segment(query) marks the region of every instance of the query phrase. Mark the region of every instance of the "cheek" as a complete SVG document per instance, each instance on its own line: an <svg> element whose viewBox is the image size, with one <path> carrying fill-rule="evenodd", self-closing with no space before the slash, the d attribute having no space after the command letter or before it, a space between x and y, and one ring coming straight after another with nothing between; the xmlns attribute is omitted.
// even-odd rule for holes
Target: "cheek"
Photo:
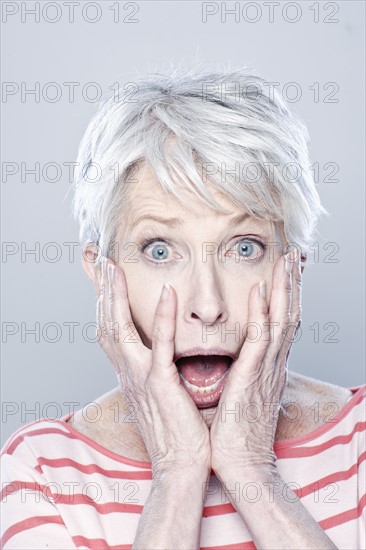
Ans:
<svg viewBox="0 0 366 550"><path fill-rule="evenodd" d="M124 268L127 284L128 297L131 314L133 321L145 345L151 342L151 338L154 318L157 305L160 297L161 289L161 285L153 281L139 270L130 266Z"/></svg>
<svg viewBox="0 0 366 550"><path fill-rule="evenodd" d="M268 263L263 277L266 281L267 296L267 300L268 304L270 299L273 283L273 278L274 270L277 260L278 262L279 255L276 255L276 256L273 261Z"/></svg>
<svg viewBox="0 0 366 550"><path fill-rule="evenodd" d="M240 324L240 331L243 338L246 338L247 332L247 324L249 320L249 301L252 290L261 280L265 280L267 289L267 303L269 304L269 298L271 294L273 277L274 262L268 262L255 272L249 273L245 276L238 279L231 279L226 292L229 320L228 324L233 324L238 321Z"/></svg>

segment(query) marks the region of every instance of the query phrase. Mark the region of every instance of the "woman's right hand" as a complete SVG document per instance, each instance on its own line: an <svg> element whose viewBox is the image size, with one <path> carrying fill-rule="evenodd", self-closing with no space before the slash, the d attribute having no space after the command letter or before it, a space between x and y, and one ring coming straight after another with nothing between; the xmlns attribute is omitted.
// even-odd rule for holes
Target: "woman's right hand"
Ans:
<svg viewBox="0 0 366 550"><path fill-rule="evenodd" d="M151 460L153 477L165 472L186 466L207 469L211 468L211 454L209 432L208 428L182 383L174 361L174 346L177 305L176 293L172 287L164 291L164 287L157 306L153 326L152 351L144 345L132 320L128 297L126 279L123 270L110 259L103 258L97 268L99 284L99 298L97 304L97 320L100 331L99 342L114 366L122 393L128 401L136 404L138 419L137 426ZM133 332L133 341L125 337Z"/></svg>

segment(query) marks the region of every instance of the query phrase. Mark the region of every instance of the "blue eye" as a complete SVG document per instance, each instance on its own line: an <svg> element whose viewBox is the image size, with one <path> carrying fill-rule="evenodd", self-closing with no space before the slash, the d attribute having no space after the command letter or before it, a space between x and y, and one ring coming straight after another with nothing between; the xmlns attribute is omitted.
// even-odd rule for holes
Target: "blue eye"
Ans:
<svg viewBox="0 0 366 550"><path fill-rule="evenodd" d="M158 260L157 264L158 263L167 263L160 260L166 260L168 255L168 245L163 238L159 237L152 237L144 240L144 241L139 247L140 253L147 253L148 249L152 251L152 255L149 254L149 258L152 260Z"/></svg>
<svg viewBox="0 0 366 550"><path fill-rule="evenodd" d="M165 245L159 244L160 245L156 245L150 250L152 250L152 254L153 258L158 260L161 259L165 260L167 256L167 248ZM156 253L156 255L153 254Z"/></svg>
<svg viewBox="0 0 366 550"><path fill-rule="evenodd" d="M254 247L252 243L242 241L237 244L239 253L246 257L250 256L252 253L254 249Z"/></svg>
<svg viewBox="0 0 366 550"><path fill-rule="evenodd" d="M240 258L246 259L253 260L259 259L265 248L265 247L262 243L258 243L254 241L250 240L240 240L236 245L236 249L238 253Z"/></svg>
<svg viewBox="0 0 366 550"><path fill-rule="evenodd" d="M169 259L169 246L172 246L164 238L157 236L147 238L139 247L138 247L141 253L146 254L152 263L159 264L167 264L172 262ZM235 246L237 256L236 257L236 261L240 260L253 261L258 261L262 257L267 245L256 240L246 238L248 239L243 239L237 242Z"/></svg>

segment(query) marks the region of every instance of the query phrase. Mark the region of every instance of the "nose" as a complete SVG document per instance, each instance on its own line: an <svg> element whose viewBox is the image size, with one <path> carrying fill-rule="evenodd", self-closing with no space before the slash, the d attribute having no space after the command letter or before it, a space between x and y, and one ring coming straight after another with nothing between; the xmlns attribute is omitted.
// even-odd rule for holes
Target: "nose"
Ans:
<svg viewBox="0 0 366 550"><path fill-rule="evenodd" d="M204 264L201 263L192 275L189 286L189 298L185 313L186 322L192 322L193 319L197 319L206 324L212 324L225 322L228 317L227 306L223 298L222 289L218 276L213 267L208 262Z"/></svg>

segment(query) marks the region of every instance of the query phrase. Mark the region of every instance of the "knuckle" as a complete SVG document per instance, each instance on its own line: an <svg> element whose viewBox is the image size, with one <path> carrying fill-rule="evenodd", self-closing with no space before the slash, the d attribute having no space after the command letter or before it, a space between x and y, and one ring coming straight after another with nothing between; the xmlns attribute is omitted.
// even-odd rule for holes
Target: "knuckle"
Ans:
<svg viewBox="0 0 366 550"><path fill-rule="evenodd" d="M97 329L97 334L96 334L99 345L104 349L106 344L106 341L102 329L101 331L99 325Z"/></svg>
<svg viewBox="0 0 366 550"><path fill-rule="evenodd" d="M298 308L295 314L294 321L296 323L298 323L302 318L302 308Z"/></svg>
<svg viewBox="0 0 366 550"><path fill-rule="evenodd" d="M295 284L299 287L303 286L302 285L302 281L301 272L294 271L296 272L293 275Z"/></svg>
<svg viewBox="0 0 366 550"><path fill-rule="evenodd" d="M160 324L156 323L154 323L152 334L152 338L155 343L159 343L165 341L165 332Z"/></svg>
<svg viewBox="0 0 366 550"><path fill-rule="evenodd" d="M286 312L283 318L283 325L288 326L291 322L291 315L289 311L287 312Z"/></svg>
<svg viewBox="0 0 366 550"><path fill-rule="evenodd" d="M284 282L284 289L286 293L290 294L292 290L292 284L290 279L286 278Z"/></svg>
<svg viewBox="0 0 366 550"><path fill-rule="evenodd" d="M155 323L153 327L152 336L153 339L157 341L161 339L161 330L159 326Z"/></svg>
<svg viewBox="0 0 366 550"><path fill-rule="evenodd" d="M155 314L154 324L159 325L163 324L166 321L167 317L166 313L158 309Z"/></svg>

